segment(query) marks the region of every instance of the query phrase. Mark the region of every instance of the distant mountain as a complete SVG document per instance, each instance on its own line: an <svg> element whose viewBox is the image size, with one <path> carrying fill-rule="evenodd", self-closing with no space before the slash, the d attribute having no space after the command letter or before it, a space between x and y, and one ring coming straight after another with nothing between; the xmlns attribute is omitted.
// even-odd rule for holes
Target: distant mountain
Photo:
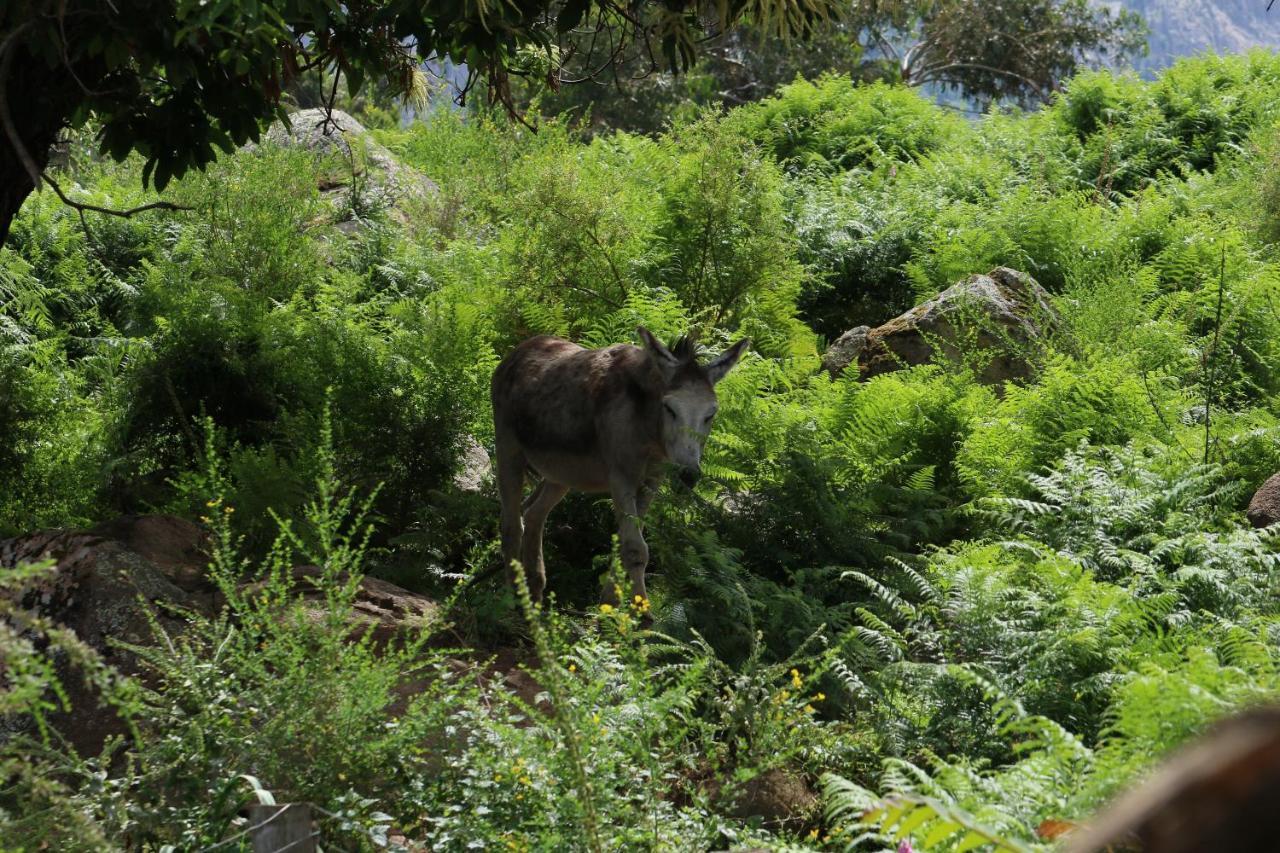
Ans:
<svg viewBox="0 0 1280 853"><path fill-rule="evenodd" d="M1241 52L1253 47L1280 49L1280 0L1267 12L1267 0L1120 0L1119 5L1141 14L1148 23L1150 54L1136 63L1140 71L1149 72L1166 67L1178 58L1206 51L1221 53Z"/></svg>

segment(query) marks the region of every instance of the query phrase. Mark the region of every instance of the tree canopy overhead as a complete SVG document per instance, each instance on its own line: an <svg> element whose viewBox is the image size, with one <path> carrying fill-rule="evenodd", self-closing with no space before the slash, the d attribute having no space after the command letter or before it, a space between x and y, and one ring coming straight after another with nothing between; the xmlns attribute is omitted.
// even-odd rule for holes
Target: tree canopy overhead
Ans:
<svg viewBox="0 0 1280 853"><path fill-rule="evenodd" d="M690 104L734 106L766 97L799 75L811 80L830 70L864 81L883 80L944 91L981 106L997 101L1010 101L1026 106L1044 102L1064 80L1083 67L1127 61L1145 52L1145 26L1138 15L1085 0L853 0L841 8L840 16L820 21L806 40L805 50L786 49L750 22L715 38L703 48L696 67L679 82L657 73L651 57L638 50L609 66L599 78L580 87L570 87L542 102L550 112L589 106L593 123L601 127L649 132L661 128L673 113ZM571 54L568 64L576 70L585 65L586 50Z"/></svg>
<svg viewBox="0 0 1280 853"><path fill-rule="evenodd" d="M1058 84L1090 61L1125 59L1145 51L1145 26L1138 14L1080 0L855 0L850 24L863 28L884 57L896 63L902 81L912 85L934 84L981 102L1005 99L1025 104L1045 101Z"/></svg>
<svg viewBox="0 0 1280 853"><path fill-rule="evenodd" d="M486 82L490 96L508 104L511 76L556 72L567 54L562 42L577 32L591 30L615 45L641 44L671 71L686 68L695 58L698 41L748 15L780 34L801 33L826 13L825 0L791 3L780 0L626 0L475 0L96 0L10 0L0 10L0 245L21 202L42 182L49 151L63 129L95 118L102 151L120 160L134 150L146 157L145 179L162 190L172 178L210 163L217 153L257 138L263 123L284 115L281 96L293 79L310 68L336 67L354 91L369 77L390 81L396 93L414 91L422 58L445 55L464 62Z"/></svg>

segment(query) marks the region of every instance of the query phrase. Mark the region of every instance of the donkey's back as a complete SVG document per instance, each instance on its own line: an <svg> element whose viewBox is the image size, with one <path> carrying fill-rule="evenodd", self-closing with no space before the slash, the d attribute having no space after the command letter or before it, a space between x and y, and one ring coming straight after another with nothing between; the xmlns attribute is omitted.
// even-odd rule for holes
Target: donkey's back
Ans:
<svg viewBox="0 0 1280 853"><path fill-rule="evenodd" d="M529 466L543 478L581 491L602 492L608 490L608 469L624 449L628 456L643 455L647 449L659 454L657 412L661 404L661 376L640 347L624 344L591 350L555 337L539 336L519 344L500 364L493 375L491 392L499 450L506 444L510 455L515 444Z"/></svg>

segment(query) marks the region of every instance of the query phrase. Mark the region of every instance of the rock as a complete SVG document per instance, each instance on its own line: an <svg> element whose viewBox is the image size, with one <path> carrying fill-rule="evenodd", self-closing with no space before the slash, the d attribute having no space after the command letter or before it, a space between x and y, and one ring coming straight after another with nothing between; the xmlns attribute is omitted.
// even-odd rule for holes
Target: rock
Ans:
<svg viewBox="0 0 1280 853"><path fill-rule="evenodd" d="M151 605L161 627L171 636L181 634L189 624L181 611L213 616L222 605L221 597L206 575L208 537L197 525L173 516L125 516L87 531L48 530L0 541L0 568L54 559L54 571L32 581L12 595L20 606L64 625L126 675L144 674L135 655L114 645L113 641L149 646L155 639L141 599ZM434 626L442 616L434 601L377 578L363 577L349 619L353 638L371 634L374 644L385 645L401 631ZM55 673L67 692L72 711L51 716L51 721L83 756L97 753L109 735L124 733L125 727L112 710L98 706L98 696L85 687L76 670L55 653ZM311 565L294 569L295 588L316 605L311 612L320 619L322 595L307 579L318 577L321 570Z"/></svg>
<svg viewBox="0 0 1280 853"><path fill-rule="evenodd" d="M288 147L300 147L319 154L337 153L346 159L359 154L371 165L390 170L399 165L385 148L373 140L366 128L352 116L340 110L329 112L321 108L297 110L289 115L288 126L283 122L276 122L266 131L266 138L273 143Z"/></svg>
<svg viewBox="0 0 1280 853"><path fill-rule="evenodd" d="M1273 705L1253 708L1218 723L1196 742L1182 748L1136 786L1122 795L1086 826L1064 837L1068 853L1099 853L1112 850L1141 850L1147 853L1195 853L1208 850L1239 851L1275 849L1280 829L1280 814L1275 807L1275 793L1280 787L1280 708Z"/></svg>
<svg viewBox="0 0 1280 853"><path fill-rule="evenodd" d="M462 465L452 482L458 490L466 492L481 492L486 483L492 480L493 468L488 452L473 436L465 435L462 441Z"/></svg>
<svg viewBox="0 0 1280 853"><path fill-rule="evenodd" d="M821 366L835 379L848 365L855 363L866 346L870 327L864 325L856 327L845 332L833 343L829 346L822 358Z"/></svg>
<svg viewBox="0 0 1280 853"><path fill-rule="evenodd" d="M811 816L818 803L818 798L802 776L783 768L774 768L760 773L743 784L726 791L726 804L729 815L743 819L761 817L766 825L776 826L799 825Z"/></svg>
<svg viewBox="0 0 1280 853"><path fill-rule="evenodd" d="M1249 521L1255 528L1267 527L1280 521L1280 473L1277 473L1264 482L1251 499L1246 514Z"/></svg>
<svg viewBox="0 0 1280 853"><path fill-rule="evenodd" d="M118 542L160 568L171 581L187 592L200 595L210 595L214 590L206 574L211 543L207 532L193 522L173 515L127 515L99 525L88 532Z"/></svg>
<svg viewBox="0 0 1280 853"><path fill-rule="evenodd" d="M375 645L384 646L391 641L403 630L419 630L436 625L441 619L439 607L432 599L380 579L366 576L360 580L349 621L352 639L356 639L370 633ZM313 581L321 576L320 567L303 565L294 568L292 577L294 591L300 593L308 605L309 615L317 620L323 618L324 597ZM251 591L262 587L261 581L245 584L242 588Z"/></svg>
<svg viewBox="0 0 1280 853"><path fill-rule="evenodd" d="M318 186L322 193L333 198L335 208L341 208L340 213L349 213L352 184L371 207L387 207L401 220L407 221L408 216L400 207L405 201L427 199L438 191L437 185L417 170L399 162L391 152L373 139L371 135L355 118L340 110L327 111L319 108L296 111L289 116L289 126L280 121L272 125L265 134L265 140L287 147L299 147L317 154L338 154L348 165L323 177ZM358 219L348 219L339 224L339 230L350 236L362 230Z"/></svg>
<svg viewBox="0 0 1280 853"><path fill-rule="evenodd" d="M154 637L140 598L152 606L159 623L167 631L180 631L185 623L172 609L211 613L214 597L212 589L199 580L206 560L202 552L204 539L197 527L172 516L127 517L92 531L42 531L0 542L0 566L11 568L19 564L55 559L55 570L32 581L14 594L21 606L73 630L79 639L98 651L103 658L125 674L136 675L142 670L134 655L111 644L111 640L148 645ZM70 663L54 653L55 672L68 695L72 710L68 715L54 714L50 721L65 734L73 747L83 755L98 753L107 737L126 730L114 711L99 705L97 695L87 688Z"/></svg>
<svg viewBox="0 0 1280 853"><path fill-rule="evenodd" d="M1061 322L1046 292L1029 275L1000 266L986 275L974 275L952 286L934 298L868 332L866 342L857 359L861 379L866 379L907 366L933 362L935 345L946 358L956 361L981 355L977 371L980 383L995 385L1008 381L1025 381L1033 376L1032 356Z"/></svg>

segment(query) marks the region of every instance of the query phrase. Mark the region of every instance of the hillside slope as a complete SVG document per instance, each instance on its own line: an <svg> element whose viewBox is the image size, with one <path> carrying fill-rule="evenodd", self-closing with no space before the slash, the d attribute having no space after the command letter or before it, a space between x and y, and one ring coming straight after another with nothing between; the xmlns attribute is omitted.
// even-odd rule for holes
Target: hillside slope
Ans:
<svg viewBox="0 0 1280 853"><path fill-rule="evenodd" d="M1150 28L1149 55L1136 63L1142 71L1151 72L1168 66L1177 58L1206 51L1221 53L1241 52L1254 47L1280 47L1280 7L1267 12L1267 0L1124 0L1120 5L1142 15Z"/></svg>

